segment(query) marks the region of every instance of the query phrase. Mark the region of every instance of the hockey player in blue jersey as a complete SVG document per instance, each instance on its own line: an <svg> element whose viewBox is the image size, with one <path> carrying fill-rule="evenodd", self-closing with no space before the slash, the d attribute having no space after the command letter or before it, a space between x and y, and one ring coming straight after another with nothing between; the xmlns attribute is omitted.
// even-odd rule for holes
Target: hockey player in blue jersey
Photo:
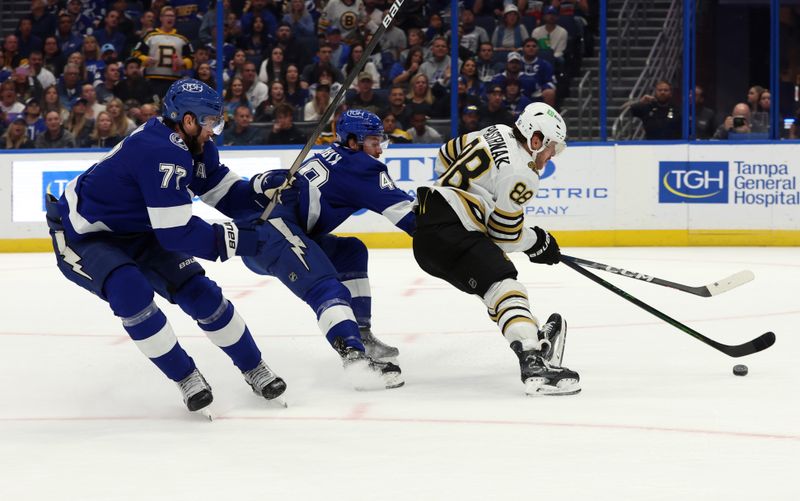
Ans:
<svg viewBox="0 0 800 501"><path fill-rule="evenodd" d="M342 358L346 370L356 388L391 388L403 385L400 368L389 360L398 356L398 350L377 340L370 331L371 297L367 271L368 252L365 245L358 238L336 236L329 234L352 214L361 209L368 209L383 215L399 228L411 235L414 231L413 198L395 186L384 164L377 159L382 153L381 142L385 136L381 120L373 113L356 109L343 112L336 124L337 142L305 161L292 181L291 188L280 191L282 200L259 230L268 243L258 255L242 258L246 265L257 273L275 276L315 311L320 329ZM267 194L285 181L287 170L268 171L253 178L254 187L260 185Z"/></svg>
<svg viewBox="0 0 800 501"><path fill-rule="evenodd" d="M151 119L134 131L101 160L68 184L59 201L51 197L47 204L47 218L59 269L67 278L106 301L136 345L168 378L176 382L190 411L202 409L213 401L211 389L190 356L182 349L166 317L153 300L155 291L192 317L210 340L227 354L255 392L268 400L280 396L287 385L266 366L245 322L193 256L223 261L235 255L255 255L263 244L254 230L237 227L234 223L210 224L192 215L192 199L195 195L233 219L256 209L257 194L248 183L219 163L218 150L210 138L222 130L222 100L210 87L196 80L187 79L172 84L164 99L164 117Z"/></svg>

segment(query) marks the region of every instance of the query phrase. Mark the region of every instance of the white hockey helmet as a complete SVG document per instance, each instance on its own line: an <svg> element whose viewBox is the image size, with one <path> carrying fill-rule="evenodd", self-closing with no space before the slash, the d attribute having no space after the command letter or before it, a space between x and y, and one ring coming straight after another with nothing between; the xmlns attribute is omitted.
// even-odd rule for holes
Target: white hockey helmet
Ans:
<svg viewBox="0 0 800 501"><path fill-rule="evenodd" d="M566 125L560 114L553 108L546 103L536 102L528 105L519 116L515 124L519 130L526 139L529 147L531 139L537 131L541 133L543 137L541 148L532 152L535 154L540 152L546 148L553 142L556 155L563 151L566 146Z"/></svg>

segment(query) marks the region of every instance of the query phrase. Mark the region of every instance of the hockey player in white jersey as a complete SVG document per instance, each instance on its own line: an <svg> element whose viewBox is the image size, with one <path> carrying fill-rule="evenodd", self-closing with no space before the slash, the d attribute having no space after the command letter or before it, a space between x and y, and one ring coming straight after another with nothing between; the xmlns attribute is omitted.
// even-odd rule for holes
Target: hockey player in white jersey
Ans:
<svg viewBox="0 0 800 501"><path fill-rule="evenodd" d="M505 252L524 252L532 262L550 265L560 262L560 249L554 237L539 227L524 227L524 205L534 197L538 189L539 173L549 159L565 149L566 127L560 115L546 103L533 103L525 108L513 127L496 125L455 138L440 147L438 171L440 176L433 187L418 189L417 230L413 239L414 256L423 270L450 283L462 291L480 296L519 360L522 380L528 395L565 395L579 393L579 373L561 366L567 323L555 312L543 326L531 312L526 288L517 279L517 271Z"/></svg>

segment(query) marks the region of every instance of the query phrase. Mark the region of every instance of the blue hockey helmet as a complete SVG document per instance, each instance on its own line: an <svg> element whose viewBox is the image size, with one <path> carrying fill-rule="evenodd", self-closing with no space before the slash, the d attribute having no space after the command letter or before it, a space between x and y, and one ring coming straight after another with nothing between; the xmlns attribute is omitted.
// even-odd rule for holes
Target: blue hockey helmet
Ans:
<svg viewBox="0 0 800 501"><path fill-rule="evenodd" d="M337 141L345 145L349 137L353 135L359 144L363 144L364 139L368 136L377 136L381 141L385 141L385 133L382 121L377 115L366 110L360 109L350 109L341 114L336 124Z"/></svg>
<svg viewBox="0 0 800 501"><path fill-rule="evenodd" d="M223 106L222 99L217 92L206 84L195 79L183 79L172 84L164 97L163 116L175 122L180 122L186 113L192 113L202 126L211 128L216 135L220 134L224 126L224 120L222 114Z"/></svg>

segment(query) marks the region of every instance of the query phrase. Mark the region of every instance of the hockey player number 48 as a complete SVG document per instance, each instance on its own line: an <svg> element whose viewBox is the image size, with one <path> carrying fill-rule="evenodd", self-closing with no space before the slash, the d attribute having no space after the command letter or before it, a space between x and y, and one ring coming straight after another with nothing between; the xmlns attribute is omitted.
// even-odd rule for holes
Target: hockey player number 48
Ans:
<svg viewBox="0 0 800 501"><path fill-rule="evenodd" d="M304 176L310 185L319 188L327 182L329 178L329 172L326 166L317 160L316 159L312 159L302 167L298 172L300 175Z"/></svg>

